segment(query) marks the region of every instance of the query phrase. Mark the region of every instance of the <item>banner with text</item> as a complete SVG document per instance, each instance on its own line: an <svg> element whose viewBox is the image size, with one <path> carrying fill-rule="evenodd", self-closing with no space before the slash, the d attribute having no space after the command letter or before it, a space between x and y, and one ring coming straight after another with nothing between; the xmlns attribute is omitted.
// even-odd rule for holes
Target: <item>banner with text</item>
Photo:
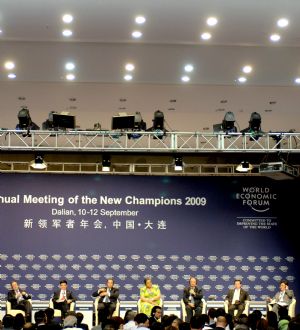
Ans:
<svg viewBox="0 0 300 330"><path fill-rule="evenodd" d="M128 176L21 174L1 174L0 191L1 224L0 239L0 297L4 299L11 280L15 279L33 295L33 299L49 299L58 285L59 279L66 279L79 300L91 300L91 293L99 286L104 284L107 278L113 277L120 288L120 300L137 300L144 277L151 276L154 282L159 285L165 300L180 300L190 275L197 277L207 299L222 300L236 277L242 279L244 288L248 290L253 300L263 300L274 295L278 288L278 282L283 278L290 280L290 288L299 293L299 280L296 276L300 269L296 262L300 249L300 240L296 238L295 219L299 207L294 194L297 189L297 180L277 181L260 177L192 177Z"/></svg>

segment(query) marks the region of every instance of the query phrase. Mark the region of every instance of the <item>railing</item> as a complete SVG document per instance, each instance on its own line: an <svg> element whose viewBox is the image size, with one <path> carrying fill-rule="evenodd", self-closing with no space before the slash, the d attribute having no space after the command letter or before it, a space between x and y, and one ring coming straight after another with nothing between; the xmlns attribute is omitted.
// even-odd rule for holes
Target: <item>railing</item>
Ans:
<svg viewBox="0 0 300 330"><path fill-rule="evenodd" d="M122 151L139 152L180 152L184 153L207 152L257 152L276 152L280 151L285 152L300 153L300 133L284 133L280 132L263 134L262 136L254 135L250 133L229 133L231 134L219 133L183 132L140 132L98 131L38 131L0 130L0 150L22 150L45 151L101 151L118 152Z"/></svg>

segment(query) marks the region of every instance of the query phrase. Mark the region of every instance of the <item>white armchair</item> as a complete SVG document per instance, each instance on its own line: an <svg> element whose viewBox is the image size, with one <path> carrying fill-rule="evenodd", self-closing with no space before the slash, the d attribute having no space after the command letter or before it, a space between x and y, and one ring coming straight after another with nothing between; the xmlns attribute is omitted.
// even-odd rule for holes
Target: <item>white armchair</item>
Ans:
<svg viewBox="0 0 300 330"><path fill-rule="evenodd" d="M181 317L183 321L185 321L187 316L185 304L182 298L180 302L181 308ZM206 311L207 305L206 301L203 297L202 300L202 314L206 314Z"/></svg>
<svg viewBox="0 0 300 330"><path fill-rule="evenodd" d="M288 308L288 314L291 318L295 317L296 300L297 299L293 298L291 303ZM272 311L272 306L275 302L275 300L273 300L267 305L268 307L268 311Z"/></svg>
<svg viewBox="0 0 300 330"><path fill-rule="evenodd" d="M99 324L98 313L98 305L100 297L99 295L98 297L96 297L93 304L94 308L95 320L95 325L97 326ZM120 314L120 301L118 300L117 299L116 308L112 316L115 317L115 316L119 316Z"/></svg>
<svg viewBox="0 0 300 330"><path fill-rule="evenodd" d="M61 310L57 309L55 309L54 308L54 306L52 298L51 298L49 302L49 308L50 308L54 309L54 316L55 317L61 317ZM75 302L72 302L70 305L70 311L75 311Z"/></svg>
<svg viewBox="0 0 300 330"><path fill-rule="evenodd" d="M137 306L137 313L140 313L141 309L141 299L138 299ZM160 300L160 304L157 305L160 306L162 309L163 307L163 301L161 297Z"/></svg>
<svg viewBox="0 0 300 330"><path fill-rule="evenodd" d="M11 307L11 303L8 301L6 301L6 314L11 314L9 315L15 316L20 313L24 316L25 316L25 311L18 309L12 309ZM30 299L27 300L32 304L32 300Z"/></svg>
<svg viewBox="0 0 300 330"><path fill-rule="evenodd" d="M245 307L243 313L244 314L249 315L249 313L250 301L245 301ZM226 300L224 302L224 308L226 313L228 313L229 302L230 301ZM235 310L234 313L234 315L236 315L238 311L239 310Z"/></svg>

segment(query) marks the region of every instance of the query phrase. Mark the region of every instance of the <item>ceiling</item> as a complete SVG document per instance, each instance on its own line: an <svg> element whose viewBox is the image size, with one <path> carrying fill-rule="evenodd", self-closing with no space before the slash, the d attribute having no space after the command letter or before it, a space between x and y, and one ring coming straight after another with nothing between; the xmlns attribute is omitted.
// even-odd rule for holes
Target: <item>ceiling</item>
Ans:
<svg viewBox="0 0 300 330"><path fill-rule="evenodd" d="M99 121L104 129L110 129L111 117L120 111L141 111L146 122L150 127L155 109L162 109L168 121L168 130L183 131L212 131L213 124L221 121L225 111L233 111L241 129L247 127L250 114L255 110L263 114L263 131L300 131L299 105L300 101L299 84L295 84L295 78L300 77L300 0L21 0L0 0L0 107L1 127L14 128L17 120L16 115L20 106L26 105L30 110L33 120L40 125L48 116L49 111L69 111L74 114L79 128L87 129ZM76 66L72 72L75 77L74 81L66 81L66 62L73 62ZM62 16L67 13L72 14L75 20L70 24L63 23ZM276 26L279 18L287 18L290 24L284 28ZM218 25L211 27L205 21L212 16L218 18ZM144 15L147 21L142 25L135 24L136 15ZM278 33L282 37L278 43L270 42L270 34ZM62 36L62 30L67 28L73 30L73 35L67 38ZM135 29L144 33L140 39L134 39L131 34ZM4 68L5 61L14 61L15 68L8 70ZM246 65L252 65L252 73L244 74L241 69ZM193 64L194 72L186 73L184 69L185 64ZM125 63L134 63L134 71L126 72ZM205 32L211 33L211 40L202 40L200 36ZM299 158L291 154L289 161L299 165ZM218 155L205 162L219 163ZM132 81L124 81L124 75L131 73ZM190 82L182 82L183 75L189 76ZM16 73L15 79L8 79L8 73ZM237 80L242 76L248 79L244 84ZM222 155L222 161L231 162Z"/></svg>
<svg viewBox="0 0 300 330"><path fill-rule="evenodd" d="M85 83L124 83L125 64L131 61L135 66L132 81L125 83L162 84L183 84L181 78L184 74L184 64L191 63L194 67L194 72L186 74L191 78L188 84L215 85L236 85L238 77L244 75L247 79L246 85L255 86L295 86L294 78L300 77L300 0L122 0L22 0L0 0L0 81L6 82L8 71L4 69L3 63L8 60L14 61L16 67L12 70L16 75L15 82L64 82L66 78L65 62L72 61L76 66L74 73L76 82ZM213 27L206 25L206 19L211 16L218 17L218 24ZM289 25L284 28L277 27L277 20L283 17L289 19ZM62 16L66 13L72 14L75 20L70 24L63 23ZM282 36L279 42L273 43L268 39L272 33L278 33ZM253 70L249 75L242 74L242 67L247 64L253 66ZM136 15L144 15L147 21L142 25L135 24ZM131 32L139 29L144 35L139 39L132 39ZM62 36L63 28L70 28L74 34L68 38ZM200 35L204 32L210 32L212 37L209 41L201 40Z"/></svg>

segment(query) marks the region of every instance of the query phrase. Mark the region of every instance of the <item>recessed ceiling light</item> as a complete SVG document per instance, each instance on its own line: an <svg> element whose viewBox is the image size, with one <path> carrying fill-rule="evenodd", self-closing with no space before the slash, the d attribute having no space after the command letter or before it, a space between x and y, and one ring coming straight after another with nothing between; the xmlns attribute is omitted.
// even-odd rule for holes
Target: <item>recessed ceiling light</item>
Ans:
<svg viewBox="0 0 300 330"><path fill-rule="evenodd" d="M218 23L218 19L215 17L209 17L206 22L209 26L214 26Z"/></svg>
<svg viewBox="0 0 300 330"><path fill-rule="evenodd" d="M71 73L70 73L66 75L66 79L71 81L75 79L75 75Z"/></svg>
<svg viewBox="0 0 300 330"><path fill-rule="evenodd" d="M285 27L289 25L289 23L288 19L284 18L280 18L277 22L277 26L280 27Z"/></svg>
<svg viewBox="0 0 300 330"><path fill-rule="evenodd" d="M15 68L15 63L11 61L6 61L4 64L5 69L10 70L14 68Z"/></svg>
<svg viewBox="0 0 300 330"><path fill-rule="evenodd" d="M68 37L72 36L73 32L71 31L72 30L66 29L62 31L63 36Z"/></svg>
<svg viewBox="0 0 300 330"><path fill-rule="evenodd" d="M135 68L134 64L130 63L128 63L125 65L125 69L128 71L133 71Z"/></svg>
<svg viewBox="0 0 300 330"><path fill-rule="evenodd" d="M132 32L132 37L137 39L142 37L142 32L140 31L136 31L138 30Z"/></svg>
<svg viewBox="0 0 300 330"><path fill-rule="evenodd" d="M294 78L296 79L294 80L296 84L300 84L300 77L296 77L298 78Z"/></svg>
<svg viewBox="0 0 300 330"><path fill-rule="evenodd" d="M238 78L238 82L243 83L245 83L247 80L247 78L242 76Z"/></svg>
<svg viewBox="0 0 300 330"><path fill-rule="evenodd" d="M194 68L192 64L187 64L186 66L185 64L184 70L187 72L191 72L195 69Z"/></svg>
<svg viewBox="0 0 300 330"><path fill-rule="evenodd" d="M201 39L205 40L209 40L211 38L211 34L209 32L205 32L201 34Z"/></svg>
<svg viewBox="0 0 300 330"><path fill-rule="evenodd" d="M14 73L9 73L7 77L10 79L15 79L16 78L16 74Z"/></svg>
<svg viewBox="0 0 300 330"><path fill-rule="evenodd" d="M138 16L135 18L135 22L138 24L144 24L146 22L146 18L143 16Z"/></svg>
<svg viewBox="0 0 300 330"><path fill-rule="evenodd" d="M128 74L124 76L124 80L128 81L132 80L133 76L129 74Z"/></svg>
<svg viewBox="0 0 300 330"><path fill-rule="evenodd" d="M189 82L190 81L190 77L188 76L182 76L181 79L183 82Z"/></svg>
<svg viewBox="0 0 300 330"><path fill-rule="evenodd" d="M278 42L280 39L281 38L280 35L276 34L272 34L270 37L270 40L273 42Z"/></svg>
<svg viewBox="0 0 300 330"><path fill-rule="evenodd" d="M252 71L252 66L248 65L245 65L242 70L243 70L244 73L251 73Z"/></svg>
<svg viewBox="0 0 300 330"><path fill-rule="evenodd" d="M69 71L71 71L75 69L75 64L72 62L67 62L65 65L65 69Z"/></svg>
<svg viewBox="0 0 300 330"><path fill-rule="evenodd" d="M4 33L3 32L2 28L1 30L0 28L0 34Z"/></svg>
<svg viewBox="0 0 300 330"><path fill-rule="evenodd" d="M63 22L68 24L72 22L73 20L73 16L70 14L64 14L62 18Z"/></svg>

